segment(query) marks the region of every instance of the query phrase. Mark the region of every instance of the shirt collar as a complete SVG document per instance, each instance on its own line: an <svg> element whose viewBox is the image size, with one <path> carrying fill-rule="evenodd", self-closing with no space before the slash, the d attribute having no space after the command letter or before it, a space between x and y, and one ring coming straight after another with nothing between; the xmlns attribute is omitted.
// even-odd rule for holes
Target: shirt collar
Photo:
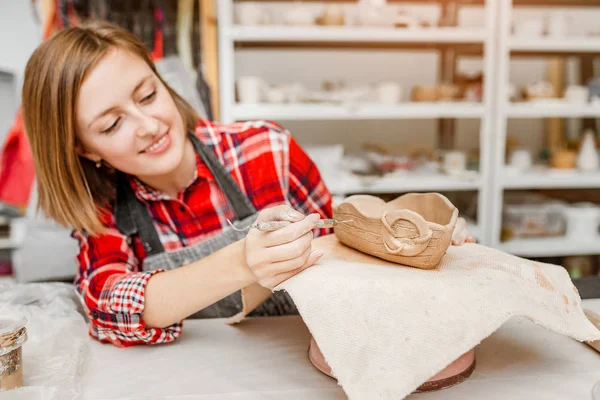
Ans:
<svg viewBox="0 0 600 400"><path fill-rule="evenodd" d="M171 196L149 186L141 181L136 176L127 175L128 180L136 196L140 199L151 201L170 200ZM196 167L193 178L184 190L187 190L202 180L205 180L214 182L214 178L210 170L199 155L196 153Z"/></svg>

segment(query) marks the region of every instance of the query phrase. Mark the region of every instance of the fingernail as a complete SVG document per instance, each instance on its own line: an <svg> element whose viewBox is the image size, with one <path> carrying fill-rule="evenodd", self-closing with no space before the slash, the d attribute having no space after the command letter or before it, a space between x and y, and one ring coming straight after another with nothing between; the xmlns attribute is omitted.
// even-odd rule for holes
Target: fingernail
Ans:
<svg viewBox="0 0 600 400"><path fill-rule="evenodd" d="M305 216L301 213L297 211L293 210L292 209L289 213L290 218L294 219L298 219L303 217Z"/></svg>
<svg viewBox="0 0 600 400"><path fill-rule="evenodd" d="M320 259L324 254L322 250L315 250L314 252L314 256L315 255L317 259Z"/></svg>

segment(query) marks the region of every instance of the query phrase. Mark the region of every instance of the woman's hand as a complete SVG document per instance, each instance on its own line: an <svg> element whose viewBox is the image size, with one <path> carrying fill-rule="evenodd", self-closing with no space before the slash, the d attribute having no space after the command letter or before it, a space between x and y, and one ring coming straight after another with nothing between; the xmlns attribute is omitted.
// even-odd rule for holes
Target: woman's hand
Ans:
<svg viewBox="0 0 600 400"><path fill-rule="evenodd" d="M474 237L469 233L466 221L463 217L459 217L455 226L452 236L452 245L461 245L465 243L475 243L476 241Z"/></svg>
<svg viewBox="0 0 600 400"><path fill-rule="evenodd" d="M315 224L320 218L320 214L313 214L306 216L285 205L265 209L260 212L257 221L290 221L289 225L276 231L262 232L256 229L251 229L245 239L245 254L247 264L261 286L271 289L296 274L311 266L324 254L317 250L312 250L311 244L313 237L313 230Z"/></svg>

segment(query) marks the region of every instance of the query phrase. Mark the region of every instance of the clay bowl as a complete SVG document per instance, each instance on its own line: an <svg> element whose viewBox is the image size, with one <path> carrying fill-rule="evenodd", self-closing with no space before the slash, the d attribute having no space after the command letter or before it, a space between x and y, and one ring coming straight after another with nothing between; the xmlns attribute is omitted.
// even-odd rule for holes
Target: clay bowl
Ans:
<svg viewBox="0 0 600 400"><path fill-rule="evenodd" d="M387 203L378 197L367 195L352 195L336 207L333 213L336 220L350 222L337 225L334 230L335 234L340 242L361 252L399 264L425 269L433 269L438 265L451 243L452 233L458 217L458 209L444 196L437 193L409 193L401 196Z"/></svg>
<svg viewBox="0 0 600 400"><path fill-rule="evenodd" d="M444 369L417 388L414 393L435 391L440 390L454 386L464 381L469 378L475 369L476 365L475 354L474 348L463 355ZM329 377L333 378L331 369L326 362L315 340L311 336L310 344L308 352L311 363L320 371Z"/></svg>

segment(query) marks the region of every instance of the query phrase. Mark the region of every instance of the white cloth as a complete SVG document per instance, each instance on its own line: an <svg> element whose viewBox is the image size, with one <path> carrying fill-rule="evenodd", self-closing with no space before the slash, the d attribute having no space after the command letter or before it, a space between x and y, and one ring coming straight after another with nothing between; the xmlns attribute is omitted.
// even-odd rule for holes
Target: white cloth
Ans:
<svg viewBox="0 0 600 400"><path fill-rule="evenodd" d="M565 269L561 267L526 260L480 245L451 246L437 269L427 271L386 262L359 253L340 244L333 234L314 241L314 247L324 249L327 255L319 263L275 288L288 291L336 377L350 400L401 399L463 354L473 348L513 316L522 315L552 331L581 341L600 339L600 332L586 319L581 307L581 300Z"/></svg>

